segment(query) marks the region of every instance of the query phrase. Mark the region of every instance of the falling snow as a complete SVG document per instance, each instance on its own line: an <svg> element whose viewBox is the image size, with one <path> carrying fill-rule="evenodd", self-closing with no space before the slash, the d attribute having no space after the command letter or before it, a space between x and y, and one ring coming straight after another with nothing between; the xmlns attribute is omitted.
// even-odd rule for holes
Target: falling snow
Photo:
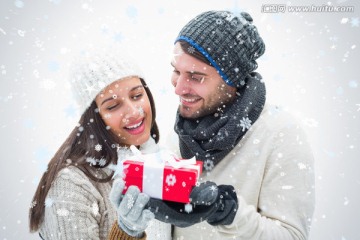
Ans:
<svg viewBox="0 0 360 240"><path fill-rule="evenodd" d="M185 204L184 209L185 212L187 213L191 213L193 211L193 207L192 204L188 203L189 204Z"/></svg>
<svg viewBox="0 0 360 240"><path fill-rule="evenodd" d="M218 189L217 186L214 185L210 187L210 189L212 192L213 193L217 192Z"/></svg>
<svg viewBox="0 0 360 240"><path fill-rule="evenodd" d="M240 121L240 125L238 126L242 127L242 131L245 131L246 129L250 129L252 121L247 117L245 118L244 116Z"/></svg>
<svg viewBox="0 0 360 240"><path fill-rule="evenodd" d="M100 152L102 150L102 146L100 144L96 144L98 145L95 145L95 151Z"/></svg>
<svg viewBox="0 0 360 240"><path fill-rule="evenodd" d="M103 167L103 165L104 167L106 163L106 159L102 158L98 161L99 166Z"/></svg>
<svg viewBox="0 0 360 240"><path fill-rule="evenodd" d="M35 201L33 202L31 202L30 207L30 208L34 208L36 206L37 202Z"/></svg>
<svg viewBox="0 0 360 240"><path fill-rule="evenodd" d="M86 157L86 162L87 162L92 166L96 165L97 162L96 159L88 157L87 159Z"/></svg>
<svg viewBox="0 0 360 240"><path fill-rule="evenodd" d="M92 205L92 212L96 217L99 213L99 207L97 203L95 201Z"/></svg>
<svg viewBox="0 0 360 240"><path fill-rule="evenodd" d="M0 99L3 120L0 125L4 155L14 157L14 161L6 161L18 171L7 171L2 175L10 174L17 180L12 183L3 180L2 190L10 188L9 195L1 201L5 216L8 210L21 205L27 206L37 184L49 161L74 124L79 118L79 112L66 80L71 55L81 51L85 46L104 41L124 45L131 43L139 48L133 52L141 52L141 61L155 64L144 64L151 75L155 69L164 69L155 73L158 78L151 80L151 89L155 98L161 100L156 103L158 125L165 134L174 125L167 112L172 104L176 107L175 94L168 75L169 63L156 60L172 51L159 47L173 42L174 36L163 34L169 26L176 26L183 9L191 17L202 11L201 3L184 4L175 10L172 3L155 4L153 9L149 9L143 4L118 1L108 6L91 1L84 1L68 8L66 2L61 0L49 0L40 7L25 0L2 1L0 8L3 12L0 36L2 57L0 61L1 90ZM315 190L317 203L314 219L306 220L312 222L311 239L335 239L346 240L358 238L356 204L360 199L357 189L360 185L360 180L354 169L359 169L359 128L360 108L358 68L359 56L359 20L358 5L356 1L339 0L323 3L330 5L355 5L355 13L298 13L293 15L288 13L262 13L256 4L243 5L238 1L207 3L212 9L248 10L253 14L255 25L260 24L259 32L267 39L267 53L260 58L258 71L263 75L267 90L267 103L275 102L284 106L279 108L268 107L271 116L278 119L284 109L297 112L312 144L315 160L315 167L303 163L300 155L292 165L300 172L315 170L316 178ZM8 219L0 218L3 223L0 234L3 239L11 239L16 236L20 239L31 238L25 226L27 222L25 214L22 220L14 210ZM65 22L55 18L57 12L69 12L68 16L79 16L72 28L64 27ZM264 136L251 142L254 160L264 151L260 147L269 137ZM247 118L238 119L238 127L246 132L254 123ZM107 163L105 159L86 158L86 163L104 167ZM279 188L285 193L297 190L288 182L283 182ZM122 175L126 166L109 164L117 175ZM244 163L244 174L250 178L254 177L256 172ZM72 214L70 209L61 208L57 210L58 216L68 217ZM204 160L204 170L211 171L214 167L213 160ZM44 206L55 208L55 198L47 197ZM99 216L99 206L90 203L90 213ZM144 42L155 48L148 53L140 51ZM123 9L117 17L111 17L111 9ZM84 86L86 93L94 93L96 86ZM281 169L277 175L284 179L290 176ZM285 154L274 152L277 160L286 158ZM233 73L240 73L241 66L233 65ZM78 126L78 135L84 134L84 126ZM95 151L102 151L103 146L93 145ZM227 137L222 135L213 139L222 141ZM176 183L176 178L169 178L167 183ZM159 38L153 36L163 36L163 44L159 44ZM66 165L76 163L67 158ZM218 19L215 24L223 24L223 19ZM21 146L18 151L12 151L14 146ZM242 147L234 155L242 155ZM154 27L143 27L144 22ZM37 202L31 202L30 207L36 206ZM184 212L191 211L185 205ZM111 113L104 116L110 120ZM94 140L94 135L89 135L90 139ZM231 180L236 181L233 173ZM16 182L21 183L21 187L17 186ZM97 20L88 22L89 18ZM188 52L195 50L189 47ZM290 124L283 127L291 128ZM113 145L113 150L119 146Z"/></svg>
<svg viewBox="0 0 360 240"><path fill-rule="evenodd" d="M130 209L134 206L135 200L134 202L134 197L132 195L128 194L127 195L128 198L127 203L127 208Z"/></svg>
<svg viewBox="0 0 360 240"><path fill-rule="evenodd" d="M69 211L68 210L64 208L61 208L57 210L57 215L63 217L65 217L69 215Z"/></svg>
<svg viewBox="0 0 360 240"><path fill-rule="evenodd" d="M51 207L52 206L54 202L52 198L48 197L45 199L45 207Z"/></svg>
<svg viewBox="0 0 360 240"><path fill-rule="evenodd" d="M195 48L193 46L189 46L191 47L188 47L187 51L189 52L187 53L193 54L195 52Z"/></svg>

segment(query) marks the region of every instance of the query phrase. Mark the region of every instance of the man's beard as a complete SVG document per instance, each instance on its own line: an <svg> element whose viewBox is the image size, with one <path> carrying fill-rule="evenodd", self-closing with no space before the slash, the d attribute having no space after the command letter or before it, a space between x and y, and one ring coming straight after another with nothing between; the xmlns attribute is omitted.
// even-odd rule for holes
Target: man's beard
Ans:
<svg viewBox="0 0 360 240"><path fill-rule="evenodd" d="M212 99L209 104L205 105L207 106L202 106L197 110L190 114L186 114L187 109L189 109L188 107L184 106L179 106L178 110L180 114L183 118L192 119L196 119L204 117L209 115L213 115L216 117L222 115L222 114L229 105L234 101L235 97L231 97L223 95L221 99Z"/></svg>

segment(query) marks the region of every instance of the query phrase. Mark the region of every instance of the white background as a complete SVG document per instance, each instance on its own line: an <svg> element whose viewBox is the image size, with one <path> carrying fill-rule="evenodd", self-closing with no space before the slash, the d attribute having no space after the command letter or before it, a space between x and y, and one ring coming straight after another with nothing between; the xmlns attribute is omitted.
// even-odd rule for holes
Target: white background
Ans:
<svg viewBox="0 0 360 240"><path fill-rule="evenodd" d="M343 240L360 239L360 233L357 228L360 214L359 138L360 134L359 53L359 16L360 6L358 1L345 0L329 1L256 1L212 0L184 1L172 0L156 1L136 0L132 1L68 0L38 0L28 1L16 0L0 2L0 141L1 158L0 199L0 239L38 239L37 235L28 233L28 209L39 179L49 160L76 124L79 117L67 83L68 65L72 58L85 48L102 44L113 44L126 47L138 61L144 71L156 101L159 125L162 137L172 130L178 100L174 94L170 81L171 70L170 61L173 42L182 26L195 16L205 10L228 10L249 12L266 44L266 54L260 58L258 72L262 74L267 88L267 101L290 111L303 122L313 148L316 161L316 207L310 239L332 239ZM320 12L276 13L262 13L262 8L269 3L305 6L315 5L354 6L356 11L349 13Z"/></svg>

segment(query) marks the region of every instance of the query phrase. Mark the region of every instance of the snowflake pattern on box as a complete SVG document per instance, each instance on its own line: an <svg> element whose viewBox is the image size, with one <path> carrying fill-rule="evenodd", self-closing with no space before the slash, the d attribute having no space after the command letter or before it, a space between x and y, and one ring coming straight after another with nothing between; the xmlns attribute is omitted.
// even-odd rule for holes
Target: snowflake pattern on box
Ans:
<svg viewBox="0 0 360 240"><path fill-rule="evenodd" d="M211 160L205 160L204 163L204 169L208 171L211 171L214 167L214 162Z"/></svg>
<svg viewBox="0 0 360 240"><path fill-rule="evenodd" d="M176 176L172 174L168 175L166 178L166 182L168 186L174 186L176 182Z"/></svg>

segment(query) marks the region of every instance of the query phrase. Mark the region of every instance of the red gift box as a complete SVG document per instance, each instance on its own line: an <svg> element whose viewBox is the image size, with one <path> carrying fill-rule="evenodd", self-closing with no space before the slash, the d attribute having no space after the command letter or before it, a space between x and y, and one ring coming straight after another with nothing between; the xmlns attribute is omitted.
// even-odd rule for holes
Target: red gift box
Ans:
<svg viewBox="0 0 360 240"><path fill-rule="evenodd" d="M144 161L128 160L123 162L125 187L124 192L125 193L128 187L132 185L139 187L140 191L149 195L150 197L164 200L185 203L190 203L189 197L192 189L196 184L202 171L202 167L203 163L200 161L196 161L196 164L187 165L179 168L176 168L168 164L162 164Z"/></svg>

